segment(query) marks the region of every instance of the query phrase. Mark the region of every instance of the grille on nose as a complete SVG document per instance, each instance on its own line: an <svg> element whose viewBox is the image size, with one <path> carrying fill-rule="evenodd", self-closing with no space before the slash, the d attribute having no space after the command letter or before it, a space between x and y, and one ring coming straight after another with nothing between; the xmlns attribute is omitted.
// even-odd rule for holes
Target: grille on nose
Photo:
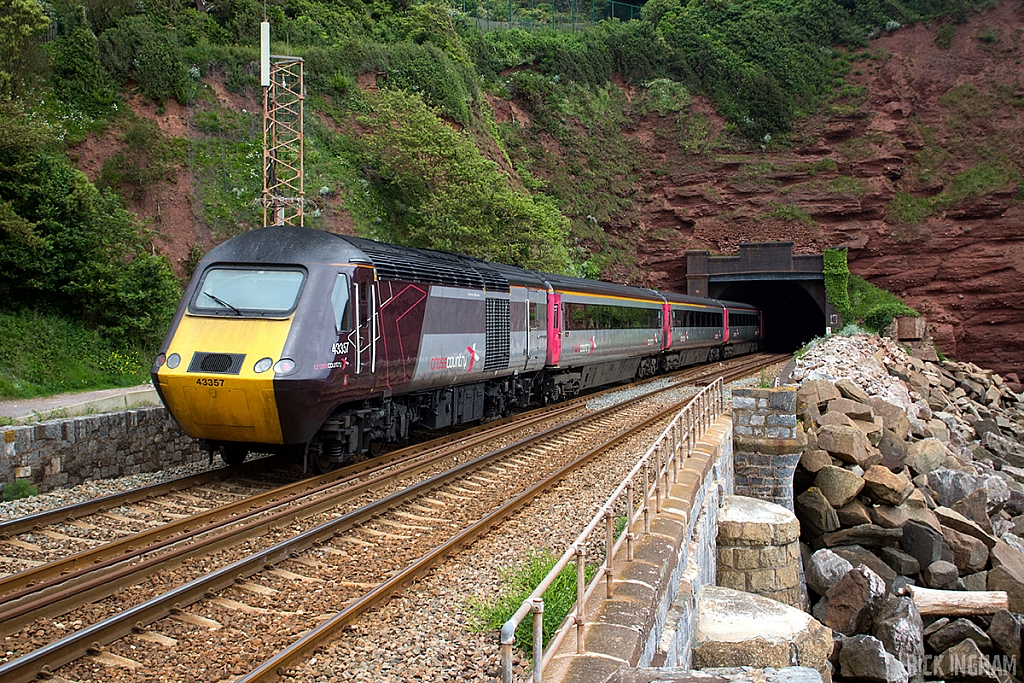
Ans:
<svg viewBox="0 0 1024 683"><path fill-rule="evenodd" d="M189 366L188 372L197 372L223 374L238 374L245 358L245 354L229 354L217 353L195 352Z"/></svg>

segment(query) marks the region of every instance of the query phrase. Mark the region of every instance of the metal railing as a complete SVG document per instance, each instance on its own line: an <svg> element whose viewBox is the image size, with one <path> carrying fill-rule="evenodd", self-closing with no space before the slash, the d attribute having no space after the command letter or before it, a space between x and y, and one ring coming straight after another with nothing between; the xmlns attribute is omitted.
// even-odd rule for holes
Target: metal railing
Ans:
<svg viewBox="0 0 1024 683"><path fill-rule="evenodd" d="M650 520L652 505L655 514L660 513L662 500L671 483L677 482L680 465L710 426L724 412L724 381L721 376L693 397L658 437L607 501L537 587L501 629L501 683L513 683L512 658L516 630L529 613L533 615L533 682L541 683L543 672L570 631L576 631L576 653L583 654L586 605L603 580L608 600L613 597L613 562L622 545L626 546L626 562L633 561L634 542L637 535L632 531L638 515L643 515L643 534L650 533ZM561 624L546 649L543 644L544 594L566 567L575 560L578 599L572 612ZM603 527L604 533L604 561L587 585L585 578L587 547L592 538ZM616 540L614 533L614 511L624 503L627 515L626 525ZM643 495L639 505L634 505L634 489L641 478Z"/></svg>
<svg viewBox="0 0 1024 683"><path fill-rule="evenodd" d="M460 0L452 3L484 31L517 28L528 30L547 28L575 30L594 24L606 19L617 19L624 21L639 19L641 6L612 0L508 0Z"/></svg>

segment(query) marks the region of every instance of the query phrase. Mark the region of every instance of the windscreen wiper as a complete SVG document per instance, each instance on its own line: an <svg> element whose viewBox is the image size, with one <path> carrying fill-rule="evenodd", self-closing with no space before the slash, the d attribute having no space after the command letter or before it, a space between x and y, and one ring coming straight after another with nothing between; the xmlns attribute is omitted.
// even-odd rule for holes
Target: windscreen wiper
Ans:
<svg viewBox="0 0 1024 683"><path fill-rule="evenodd" d="M206 296L221 305L232 310L236 315L241 316L242 314L240 310L234 306L224 300L209 292L203 290L202 294Z"/></svg>

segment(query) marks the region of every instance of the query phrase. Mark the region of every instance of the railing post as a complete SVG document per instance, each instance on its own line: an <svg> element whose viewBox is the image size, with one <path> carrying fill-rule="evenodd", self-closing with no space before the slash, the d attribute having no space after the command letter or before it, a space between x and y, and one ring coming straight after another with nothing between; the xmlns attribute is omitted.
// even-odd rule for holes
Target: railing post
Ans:
<svg viewBox="0 0 1024 683"><path fill-rule="evenodd" d="M650 533L650 514L648 494L650 487L649 472L650 464L649 460L645 461L643 469L644 479L642 494L642 510L644 518L644 529L645 533Z"/></svg>
<svg viewBox="0 0 1024 683"><path fill-rule="evenodd" d="M614 519L612 510L608 509L605 516L606 524L606 539L605 561L606 595L607 599L611 599L613 596L612 554L614 545Z"/></svg>
<svg viewBox="0 0 1024 683"><path fill-rule="evenodd" d="M662 452L661 443L654 445L653 459L654 461L654 486L655 508L655 514L660 514L661 510L660 504L661 498L661 485Z"/></svg>
<svg viewBox="0 0 1024 683"><path fill-rule="evenodd" d="M534 683L542 683L543 667L543 622L544 604L542 598L534 601L532 609L533 617L533 679Z"/></svg>
<svg viewBox="0 0 1024 683"><path fill-rule="evenodd" d="M584 545L577 547L576 556L577 580L576 622L577 644L577 654L581 654L585 653L584 640L585 608L585 569L586 549Z"/></svg>
<svg viewBox="0 0 1024 683"><path fill-rule="evenodd" d="M626 534L627 556L627 561L633 562L633 546L634 536L633 532L634 516L634 498L633 494L634 490L632 479L626 485L627 497L627 523Z"/></svg>

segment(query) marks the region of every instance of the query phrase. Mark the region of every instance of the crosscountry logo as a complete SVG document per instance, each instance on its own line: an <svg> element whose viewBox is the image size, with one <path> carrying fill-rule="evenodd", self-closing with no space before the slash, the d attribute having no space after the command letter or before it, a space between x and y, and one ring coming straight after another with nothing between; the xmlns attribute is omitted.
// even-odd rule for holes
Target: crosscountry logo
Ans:
<svg viewBox="0 0 1024 683"><path fill-rule="evenodd" d="M479 356L476 350L476 345L475 343L465 349L469 355L469 362L468 364L467 373L472 371L474 363L479 360Z"/></svg>

